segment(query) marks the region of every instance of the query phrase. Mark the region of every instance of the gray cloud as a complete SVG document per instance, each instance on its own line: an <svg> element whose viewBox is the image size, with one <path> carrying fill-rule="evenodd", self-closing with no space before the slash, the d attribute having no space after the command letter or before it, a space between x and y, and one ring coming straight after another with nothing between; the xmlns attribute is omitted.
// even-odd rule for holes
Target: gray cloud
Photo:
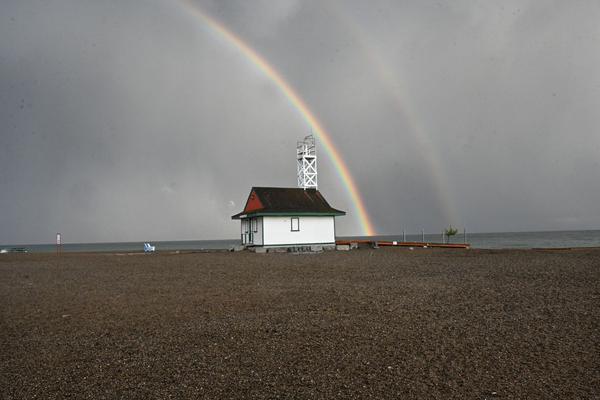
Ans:
<svg viewBox="0 0 600 400"><path fill-rule="evenodd" d="M600 224L600 157L600 100L599 5L595 2L512 1L499 4L464 1L448 3L424 2L197 2L192 2L232 31L276 69L314 112L349 167L379 234L436 231L453 224L472 232L569 229L597 229ZM64 0L55 2L3 2L0 6L0 243L51 243L59 230L68 242L236 238L239 226L228 218L242 208L251 186L295 186L295 145L311 128L276 85L245 54L175 1L100 2ZM351 200L321 142L319 149L319 187L333 206L349 212L336 223L339 235L362 234Z"/></svg>

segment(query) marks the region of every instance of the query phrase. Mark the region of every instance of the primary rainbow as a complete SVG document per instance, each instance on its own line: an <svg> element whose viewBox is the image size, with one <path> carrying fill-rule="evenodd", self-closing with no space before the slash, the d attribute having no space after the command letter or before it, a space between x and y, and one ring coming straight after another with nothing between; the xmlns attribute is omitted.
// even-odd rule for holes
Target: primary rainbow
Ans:
<svg viewBox="0 0 600 400"><path fill-rule="evenodd" d="M194 5L185 0L173 0L190 14L199 19L221 36L226 39L243 53L267 75L278 87L300 114L313 128L313 132L319 140L332 161L334 166L342 180L345 188L354 206L364 236L375 236L374 228L355 183L346 164L333 144L332 140L323 127L305 103L279 73L257 53L223 25L203 12L198 5Z"/></svg>

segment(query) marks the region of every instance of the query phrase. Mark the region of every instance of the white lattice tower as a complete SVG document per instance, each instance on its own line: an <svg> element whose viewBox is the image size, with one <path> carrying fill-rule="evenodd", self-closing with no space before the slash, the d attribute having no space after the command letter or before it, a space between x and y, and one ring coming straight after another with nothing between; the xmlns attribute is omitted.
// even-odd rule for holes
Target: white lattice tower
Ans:
<svg viewBox="0 0 600 400"><path fill-rule="evenodd" d="M309 135L302 141L297 143L297 158L298 180L298 187L303 189L312 188L317 189L317 162L315 138L311 135Z"/></svg>

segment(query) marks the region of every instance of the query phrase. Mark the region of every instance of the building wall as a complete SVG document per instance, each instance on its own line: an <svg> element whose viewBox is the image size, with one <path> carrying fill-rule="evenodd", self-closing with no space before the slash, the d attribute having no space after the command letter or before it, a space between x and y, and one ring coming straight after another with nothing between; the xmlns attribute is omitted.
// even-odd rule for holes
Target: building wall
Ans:
<svg viewBox="0 0 600 400"><path fill-rule="evenodd" d="M254 233L253 242L254 245L262 245L263 235L263 217L258 217L254 218L256 221L256 228ZM251 225L253 224L252 222Z"/></svg>
<svg viewBox="0 0 600 400"><path fill-rule="evenodd" d="M254 218L247 218L241 220L241 228L242 244L249 245L262 245L263 235L263 228L262 217L258 217Z"/></svg>
<svg viewBox="0 0 600 400"><path fill-rule="evenodd" d="M286 216L282 217L263 217L263 223L261 224L264 230L264 246L283 245L322 244L331 244L335 243L335 225L333 216L305 216L293 217ZM298 231L292 231L292 218L297 218L298 226Z"/></svg>
<svg viewBox="0 0 600 400"><path fill-rule="evenodd" d="M248 226L249 220L247 219L241 219L240 222L240 226L241 242L243 245L248 244L248 234L249 230Z"/></svg>

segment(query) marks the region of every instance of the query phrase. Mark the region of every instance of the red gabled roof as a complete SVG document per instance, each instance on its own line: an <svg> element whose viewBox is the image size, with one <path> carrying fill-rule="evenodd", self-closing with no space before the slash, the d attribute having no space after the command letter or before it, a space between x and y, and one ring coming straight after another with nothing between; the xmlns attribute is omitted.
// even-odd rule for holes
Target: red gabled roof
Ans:
<svg viewBox="0 0 600 400"><path fill-rule="evenodd" d="M245 206L244 211L233 216L232 219L237 219L248 216L269 215L345 215L345 212L332 208L317 189L287 188L253 187Z"/></svg>
<svg viewBox="0 0 600 400"><path fill-rule="evenodd" d="M245 212L247 212L263 208L263 206L257 196L254 189L252 189L245 206L244 211Z"/></svg>

